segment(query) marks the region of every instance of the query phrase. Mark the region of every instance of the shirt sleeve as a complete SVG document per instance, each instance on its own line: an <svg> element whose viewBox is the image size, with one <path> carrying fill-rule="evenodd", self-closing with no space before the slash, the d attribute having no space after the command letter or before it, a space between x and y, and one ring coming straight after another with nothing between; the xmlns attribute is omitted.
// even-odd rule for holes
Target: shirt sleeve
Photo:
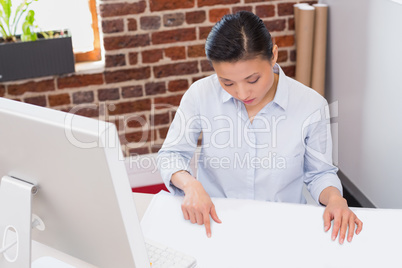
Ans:
<svg viewBox="0 0 402 268"><path fill-rule="evenodd" d="M329 106L324 98L323 103L320 109L317 109L312 115L308 117L304 124L303 129L305 132L304 146L305 144L304 167L304 172L305 176L304 181L314 200L319 204L319 196L324 189L330 186L336 187L342 195L343 194L341 182L337 175L338 168L333 165L332 158L332 140L330 126Z"/></svg>
<svg viewBox="0 0 402 268"><path fill-rule="evenodd" d="M171 177L176 171L184 170L188 172L193 176L194 175L190 167L190 161L197 146L198 139L201 132L201 127L199 114L195 95L196 93L194 85L183 95L181 102L170 127L166 138L161 149L159 150L158 155L157 164L163 180L168 190L175 195L181 195L185 194L182 190L174 186L171 182Z"/></svg>

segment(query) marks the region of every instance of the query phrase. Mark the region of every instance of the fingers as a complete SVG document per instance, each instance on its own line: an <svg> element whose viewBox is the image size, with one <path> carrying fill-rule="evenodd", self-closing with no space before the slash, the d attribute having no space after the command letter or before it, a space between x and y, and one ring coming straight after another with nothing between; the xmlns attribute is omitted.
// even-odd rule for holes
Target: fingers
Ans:
<svg viewBox="0 0 402 268"><path fill-rule="evenodd" d="M349 224L348 236L347 238L348 242L351 242L353 238L355 226L355 220L358 218L353 218L355 217L351 218L350 217Z"/></svg>
<svg viewBox="0 0 402 268"><path fill-rule="evenodd" d="M324 231L326 232L330 229L331 225L331 220L332 220L329 212L327 211L325 211L323 216L324 224Z"/></svg>
<svg viewBox="0 0 402 268"><path fill-rule="evenodd" d="M348 242L351 242L353 238L355 229L356 229L356 234L359 234L362 230L363 224L361 220L357 218L357 217L353 212L349 210L350 211L344 211L343 214L339 213L332 214L326 211L325 211L323 216L324 222L324 231L328 231L331 225L331 221L334 221L331 238L332 240L336 240L339 233L339 244L343 244L346 237Z"/></svg>
<svg viewBox="0 0 402 268"><path fill-rule="evenodd" d="M335 217L334 220L333 228L331 238L334 242L335 241L339 232L341 225L341 217L339 216L337 217Z"/></svg>
<svg viewBox="0 0 402 268"><path fill-rule="evenodd" d="M222 222L219 218L216 212L215 207L216 206L212 205L210 214L211 214L212 219L216 222L218 223L222 223Z"/></svg>
<svg viewBox="0 0 402 268"><path fill-rule="evenodd" d="M342 216L341 229L340 227L339 242L341 244L343 244L346 234L348 228L349 220L348 220L349 218L347 214L346 213ZM353 228L354 230L354 227Z"/></svg>
<svg viewBox="0 0 402 268"><path fill-rule="evenodd" d="M191 205L185 202L184 201L181 207L183 214L184 218L194 224L196 223L200 225L204 224L205 226L206 233L208 237L211 237L211 230L210 215L215 222L220 223L221 223L221 221L217 215L215 208L215 207L212 202L210 207L206 206L203 206Z"/></svg>
<svg viewBox="0 0 402 268"><path fill-rule="evenodd" d="M358 226L356 230L356 235L358 235L362 230L363 226L363 222L359 219L356 217L355 222L357 225Z"/></svg>
<svg viewBox="0 0 402 268"><path fill-rule="evenodd" d="M204 221L207 237L210 238L211 236L210 220L209 214L204 214Z"/></svg>

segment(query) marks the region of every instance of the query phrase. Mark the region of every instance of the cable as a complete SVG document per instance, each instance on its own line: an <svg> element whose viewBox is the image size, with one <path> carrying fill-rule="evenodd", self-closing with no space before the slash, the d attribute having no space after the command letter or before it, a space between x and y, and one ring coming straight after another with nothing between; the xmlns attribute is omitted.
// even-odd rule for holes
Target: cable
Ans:
<svg viewBox="0 0 402 268"><path fill-rule="evenodd" d="M6 246L1 249L0 250L0 254L2 254L6 251L12 247L16 244L17 244L17 241L14 241L14 242Z"/></svg>

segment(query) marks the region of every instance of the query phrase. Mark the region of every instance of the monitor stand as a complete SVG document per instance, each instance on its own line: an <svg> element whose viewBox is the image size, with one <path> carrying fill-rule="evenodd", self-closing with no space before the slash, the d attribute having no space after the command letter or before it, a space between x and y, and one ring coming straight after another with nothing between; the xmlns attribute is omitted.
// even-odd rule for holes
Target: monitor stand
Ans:
<svg viewBox="0 0 402 268"><path fill-rule="evenodd" d="M7 176L3 176L0 182L0 242L0 251L4 254L0 254L0 266L3 268L12 268L31 267L31 230L33 225L39 229L44 230L43 222L36 216L32 217L32 197L37 191L37 186L19 179ZM32 218L34 218L34 223L32 223Z"/></svg>

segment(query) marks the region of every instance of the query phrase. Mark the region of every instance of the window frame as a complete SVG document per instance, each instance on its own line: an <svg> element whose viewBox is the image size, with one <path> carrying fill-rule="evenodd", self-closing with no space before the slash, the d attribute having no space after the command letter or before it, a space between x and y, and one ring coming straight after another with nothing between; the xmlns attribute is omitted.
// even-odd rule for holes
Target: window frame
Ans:
<svg viewBox="0 0 402 268"><path fill-rule="evenodd" d="M84 52L74 53L75 61L77 63L83 62L100 61L102 57L101 56L101 49L100 38L98 22L98 16L97 11L96 0L88 0L89 7L92 19L92 28L94 36L94 40L93 45L94 49L90 51Z"/></svg>

